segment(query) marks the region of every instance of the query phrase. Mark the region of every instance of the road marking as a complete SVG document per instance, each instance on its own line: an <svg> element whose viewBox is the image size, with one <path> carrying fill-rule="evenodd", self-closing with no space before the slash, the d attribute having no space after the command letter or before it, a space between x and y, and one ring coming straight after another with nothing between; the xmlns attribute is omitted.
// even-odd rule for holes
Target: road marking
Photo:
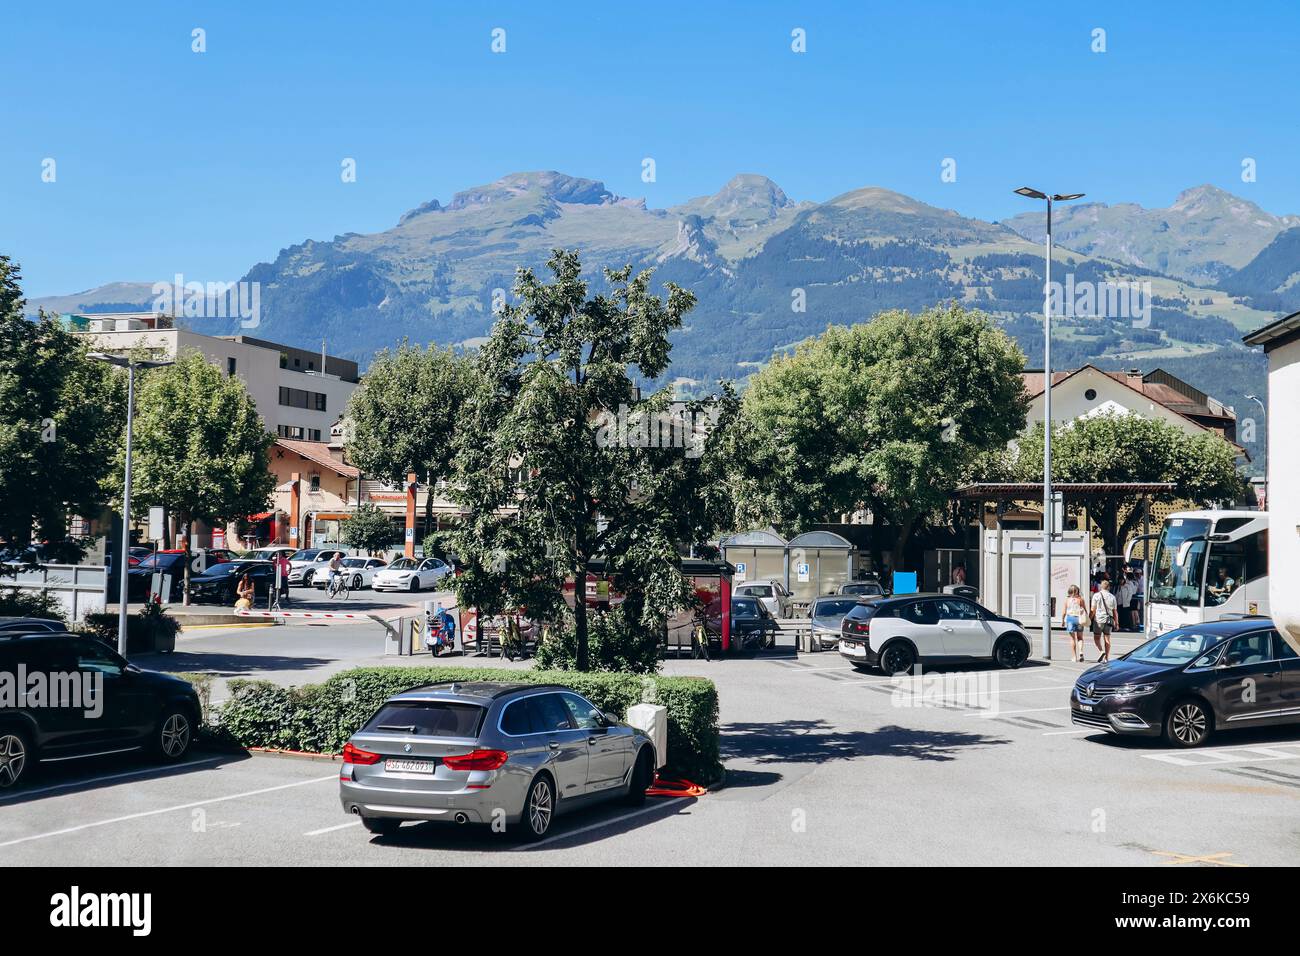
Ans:
<svg viewBox="0 0 1300 956"><path fill-rule="evenodd" d="M1272 745L1228 747L1184 752L1175 754L1161 753L1140 755L1147 759L1155 760L1179 766L1213 766L1225 763L1252 762L1267 760L1300 759L1300 742Z"/></svg>
<svg viewBox="0 0 1300 956"><path fill-rule="evenodd" d="M1066 706L1012 710L1007 711L1001 710L991 710L984 712L965 714L964 717L974 717L986 719L993 717L1003 716L1016 714L1033 713L1066 710L1071 709L1067 704Z"/></svg>
<svg viewBox="0 0 1300 956"><path fill-rule="evenodd" d="M534 850L542 847L551 842L569 839L599 829L606 828L674 804L697 798L678 797L668 799L610 819L602 821L574 830L556 834L525 848L527 850Z"/></svg>
<svg viewBox="0 0 1300 956"><path fill-rule="evenodd" d="M358 819L341 824L306 832L302 835L309 837L325 834L361 825L362 821Z"/></svg>
<svg viewBox="0 0 1300 956"><path fill-rule="evenodd" d="M1165 856L1172 858L1166 861L1164 865L1179 865L1199 863L1217 866L1223 866L1244 868L1248 865L1232 862L1227 862L1226 858L1234 855L1229 852L1222 852L1206 855L1193 855L1164 851L1150 851L1157 855Z"/></svg>
<svg viewBox="0 0 1300 956"><path fill-rule="evenodd" d="M217 757L178 764L150 767L137 770L61 783L34 789L25 789L0 799L1 804L36 795L116 780L129 778L151 773L156 774L209 764L218 762L226 758Z"/></svg>
<svg viewBox="0 0 1300 956"><path fill-rule="evenodd" d="M209 799L131 814L43 833L35 834L6 841L0 843L1 848L56 836L66 835L116 823L124 822L207 805L245 798L289 789L316 783L337 780L337 773L327 776Z"/></svg>

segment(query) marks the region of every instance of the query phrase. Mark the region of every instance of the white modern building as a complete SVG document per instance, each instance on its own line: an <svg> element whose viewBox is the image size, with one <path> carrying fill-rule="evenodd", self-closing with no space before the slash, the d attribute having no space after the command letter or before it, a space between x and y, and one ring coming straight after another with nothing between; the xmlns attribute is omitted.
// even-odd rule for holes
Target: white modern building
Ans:
<svg viewBox="0 0 1300 956"><path fill-rule="evenodd" d="M1300 312L1296 312L1246 336L1246 344L1263 346L1268 360L1268 478L1270 611L1279 630L1300 653L1300 594L1295 585L1300 578L1300 483L1297 479L1300 470L1300 403Z"/></svg>
<svg viewBox="0 0 1300 956"><path fill-rule="evenodd" d="M254 399L268 430L281 438L328 443L332 426L342 416L348 399L358 384L358 365L354 361L243 335L211 336L176 327L171 317L150 313L113 313L63 316L65 322L76 333L92 338L97 350L124 354L140 348L159 359L173 359L186 351L195 350L228 375L239 376Z"/></svg>

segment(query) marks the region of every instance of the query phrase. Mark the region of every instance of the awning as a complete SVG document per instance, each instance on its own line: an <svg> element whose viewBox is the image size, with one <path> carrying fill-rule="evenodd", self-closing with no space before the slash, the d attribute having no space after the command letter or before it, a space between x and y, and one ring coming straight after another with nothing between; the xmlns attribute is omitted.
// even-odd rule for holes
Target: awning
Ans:
<svg viewBox="0 0 1300 956"><path fill-rule="evenodd" d="M259 522L265 520L274 516L274 512L263 512L247 516L245 520L252 522Z"/></svg>

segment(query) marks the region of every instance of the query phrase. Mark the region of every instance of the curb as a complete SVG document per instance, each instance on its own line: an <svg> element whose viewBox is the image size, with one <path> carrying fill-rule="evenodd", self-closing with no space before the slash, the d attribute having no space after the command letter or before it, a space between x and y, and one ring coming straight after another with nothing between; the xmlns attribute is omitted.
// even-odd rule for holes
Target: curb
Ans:
<svg viewBox="0 0 1300 956"><path fill-rule="evenodd" d="M239 748L251 755L265 756L301 760L310 760L336 762L340 760L340 755L323 754L317 753L269 748L253 747Z"/></svg>

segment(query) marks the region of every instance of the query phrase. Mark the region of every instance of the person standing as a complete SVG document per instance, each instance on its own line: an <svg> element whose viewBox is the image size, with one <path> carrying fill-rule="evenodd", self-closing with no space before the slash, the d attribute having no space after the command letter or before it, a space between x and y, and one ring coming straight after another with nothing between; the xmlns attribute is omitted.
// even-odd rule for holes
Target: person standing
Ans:
<svg viewBox="0 0 1300 956"><path fill-rule="evenodd" d="M275 560L279 578L279 597L280 603L287 603L289 598L289 577L291 565L288 551L278 551Z"/></svg>
<svg viewBox="0 0 1300 956"><path fill-rule="evenodd" d="M1062 617L1062 625L1070 637L1073 661L1083 661L1083 632L1087 622L1088 614L1086 605L1081 595L1081 590L1078 585L1070 585L1068 589Z"/></svg>
<svg viewBox="0 0 1300 956"><path fill-rule="evenodd" d="M1116 594L1120 620L1122 625L1121 630L1133 630L1131 605L1135 589L1135 585L1131 574L1126 571L1122 571L1120 581Z"/></svg>
<svg viewBox="0 0 1300 956"><path fill-rule="evenodd" d="M1097 662L1103 662L1109 659L1112 630L1118 626L1118 603L1115 596L1110 589L1110 580L1103 578L1099 584L1098 589L1092 596L1091 603L1092 626L1096 645L1101 652Z"/></svg>

